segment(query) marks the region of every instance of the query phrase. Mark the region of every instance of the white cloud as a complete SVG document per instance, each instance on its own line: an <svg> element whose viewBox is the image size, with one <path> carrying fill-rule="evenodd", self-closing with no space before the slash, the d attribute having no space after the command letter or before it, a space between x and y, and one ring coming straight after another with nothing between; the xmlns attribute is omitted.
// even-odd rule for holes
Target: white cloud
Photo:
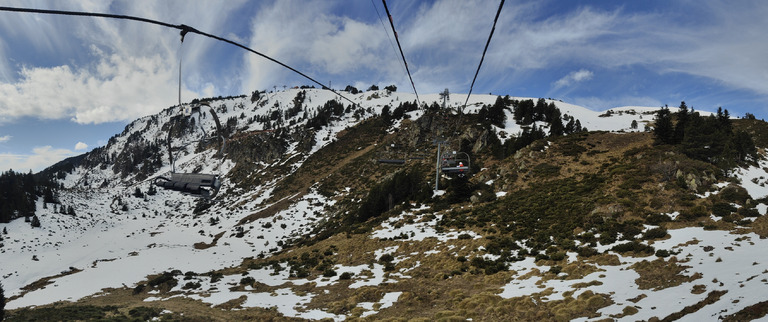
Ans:
<svg viewBox="0 0 768 322"><path fill-rule="evenodd" d="M589 80L594 76L593 72L585 69L580 69L580 70L572 72L553 83L555 89L571 86L572 84L584 81Z"/></svg>
<svg viewBox="0 0 768 322"><path fill-rule="evenodd" d="M4 135L6 136L0 136L0 143L4 142L8 142L13 137L9 135Z"/></svg>
<svg viewBox="0 0 768 322"><path fill-rule="evenodd" d="M3 35L25 43L39 56L54 55L59 63L47 63L42 67L33 62L20 61L13 67L4 59L0 66L0 119L7 121L26 116L47 119L70 119L78 123L96 123L130 120L153 113L177 103L179 38L178 31L137 22L111 19L16 13L3 13L0 25ZM224 18L241 7L244 1L228 1L224 4L205 1L122 1L36 2L16 1L8 4L14 6L97 12L108 12L118 8L118 13L177 23L186 23L204 31L217 33L228 20ZM207 56L214 41L196 35L187 37L184 46L184 76L182 100L188 101L197 96L201 69L210 67L215 60ZM9 54L7 43L4 38L0 42L0 53ZM205 80L209 82L215 80L209 76Z"/></svg>
<svg viewBox="0 0 768 322"><path fill-rule="evenodd" d="M123 57L115 54L108 55L96 50L94 55L98 57L98 65L92 70L84 69L74 70L68 66L22 68L21 79L13 84L0 84L0 114L6 117L14 118L29 116L47 119L69 118L78 123L83 124L130 120L156 112L175 103L177 88L174 71L160 56L148 57ZM187 97L193 96L186 90Z"/></svg>
<svg viewBox="0 0 768 322"><path fill-rule="evenodd" d="M0 169L6 170L11 169L18 172L26 172L30 170L34 172L38 172L51 165L68 157L75 155L73 151L65 149L55 149L50 146L35 147L30 154L26 155L16 154L4 154L0 153Z"/></svg>
<svg viewBox="0 0 768 322"><path fill-rule="evenodd" d="M86 150L88 147L87 143L79 142L75 145L75 150L78 151Z"/></svg>

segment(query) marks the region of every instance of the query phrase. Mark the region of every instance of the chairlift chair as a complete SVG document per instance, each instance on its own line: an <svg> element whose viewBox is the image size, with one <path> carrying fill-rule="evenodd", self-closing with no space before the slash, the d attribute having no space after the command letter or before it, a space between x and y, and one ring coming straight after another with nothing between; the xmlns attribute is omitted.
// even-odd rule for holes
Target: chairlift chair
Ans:
<svg viewBox="0 0 768 322"><path fill-rule="evenodd" d="M406 163L406 159L399 157L398 153L390 151L380 154L377 158L377 162L383 164L388 164L401 165ZM400 147L394 144L390 144L392 150L398 150Z"/></svg>
<svg viewBox="0 0 768 322"><path fill-rule="evenodd" d="M470 173L470 159L468 154L464 152L453 151L452 153L443 154L441 166L441 170L444 174L453 175L457 175L462 176Z"/></svg>
<svg viewBox="0 0 768 322"><path fill-rule="evenodd" d="M218 193L221 186L221 181L217 175L196 173L172 173L170 178L164 177L157 177L154 182L155 185L166 189L180 192L186 195L190 195L210 199L214 198Z"/></svg>
<svg viewBox="0 0 768 322"><path fill-rule="evenodd" d="M213 174L195 173L179 173L175 172L175 166L172 148L171 147L171 131L169 128L168 139L168 145L170 162L173 170L170 177L159 176L154 180L154 184L159 187L169 190L180 192L184 194L209 199L214 198L219 192L221 185L221 181L218 175ZM215 123L218 137L221 141L221 147L218 154L222 155L226 144L226 139L221 130L221 126L217 115L213 107L210 106L208 102L201 102L198 107L198 114L200 106L208 106ZM210 139L206 137L200 141L206 141Z"/></svg>

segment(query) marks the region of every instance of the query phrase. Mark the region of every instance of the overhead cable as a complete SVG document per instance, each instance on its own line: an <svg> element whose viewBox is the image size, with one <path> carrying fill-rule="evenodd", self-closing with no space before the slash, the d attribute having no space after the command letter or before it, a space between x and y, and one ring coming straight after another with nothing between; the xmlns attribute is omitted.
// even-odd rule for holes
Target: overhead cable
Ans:
<svg viewBox="0 0 768 322"><path fill-rule="evenodd" d="M337 95L354 104L356 103L338 92L290 66L246 46L228 39L201 31L185 24L176 25L160 21L134 16L101 13L55 10L26 8L8 7L0 6L0 11L4 11L28 13L74 16L99 17L115 19L130 20L142 22L180 30L184 34L189 33L193 33L231 44L258 55L292 71L317 84L324 88L328 89Z"/></svg>
<svg viewBox="0 0 768 322"><path fill-rule="evenodd" d="M420 105L420 101L411 74L409 70L408 65L401 46L397 32L396 32L392 17L386 3L386 0L382 0L385 10L389 18L390 24L396 40L396 42L400 51L403 62L405 65L406 70L416 96L417 103Z"/></svg>
<svg viewBox="0 0 768 322"><path fill-rule="evenodd" d="M470 87L470 89L465 102L464 107L465 109L473 89L476 80L481 67L488 48L495 30L498 19L503 6L505 1L501 0L500 4L497 11L493 24L493 25L483 51L480 62L478 66Z"/></svg>

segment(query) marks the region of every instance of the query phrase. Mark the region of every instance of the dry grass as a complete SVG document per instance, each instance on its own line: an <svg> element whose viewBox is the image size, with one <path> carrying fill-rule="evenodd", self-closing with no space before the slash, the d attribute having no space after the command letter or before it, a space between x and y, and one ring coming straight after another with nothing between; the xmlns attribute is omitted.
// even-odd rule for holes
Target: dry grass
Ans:
<svg viewBox="0 0 768 322"><path fill-rule="evenodd" d="M223 236L225 232L221 232L214 236L214 238L211 243L206 243L202 242L194 243L194 248L200 250L206 249L211 247L216 246L217 243L219 239Z"/></svg>
<svg viewBox="0 0 768 322"><path fill-rule="evenodd" d="M646 289L659 290L675 286L701 278L701 274L696 273L691 276L687 276L680 274L685 270L691 267L679 265L676 257L672 257L668 260L658 259L651 261L644 260L629 267L635 271L641 276L635 281L640 289Z"/></svg>
<svg viewBox="0 0 768 322"><path fill-rule="evenodd" d="M53 283L52 280L65 276L74 274L82 271L82 269L78 269L71 267L70 270L62 272L56 275L42 278L29 284L25 286L21 287L21 293L17 295L9 297L7 300L9 302L22 297L28 293L38 290L43 289L48 285Z"/></svg>

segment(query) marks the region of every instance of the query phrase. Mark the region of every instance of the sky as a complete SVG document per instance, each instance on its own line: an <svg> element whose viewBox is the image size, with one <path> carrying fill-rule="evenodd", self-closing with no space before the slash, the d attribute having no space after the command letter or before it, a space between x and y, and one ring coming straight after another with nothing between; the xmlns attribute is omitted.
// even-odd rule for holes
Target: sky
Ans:
<svg viewBox="0 0 768 322"><path fill-rule="evenodd" d="M764 33L768 28L768 2L760 1L568 1L508 1L504 5L473 92L516 96L553 98L599 111L620 106L678 106L682 101L697 110L712 111L721 106L737 117L749 112L762 119L768 115L768 42ZM281 89L285 86L312 85L311 81L261 57L229 44L194 34L187 35L182 45L178 30L139 22L101 18L48 15L0 11L0 171L37 172L67 157L84 153L104 144L135 118L156 113L180 101L188 102L195 98L248 94L256 90ZM155 1L139 0L2 0L0 6L107 13L143 17L177 25L183 24L242 44L293 67L324 84L340 90L349 84L363 90L373 85L397 85L398 91L413 92L381 1L375 0L270 1L262 0ZM487 0L444 0L422 1L389 0L389 9L418 93L437 93L447 88L453 93L468 93L500 2ZM182 79L178 81L180 60Z"/></svg>

